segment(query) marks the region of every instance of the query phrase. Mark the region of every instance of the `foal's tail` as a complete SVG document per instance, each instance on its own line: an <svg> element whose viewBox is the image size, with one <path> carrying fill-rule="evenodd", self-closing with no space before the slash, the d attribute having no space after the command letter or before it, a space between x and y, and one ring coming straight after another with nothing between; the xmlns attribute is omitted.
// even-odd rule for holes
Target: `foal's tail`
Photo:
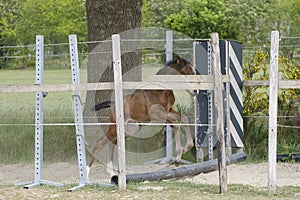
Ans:
<svg viewBox="0 0 300 200"><path fill-rule="evenodd" d="M107 101L105 101L101 103L96 105L93 107L95 111L99 111L98 110L111 107L114 102L109 100Z"/></svg>

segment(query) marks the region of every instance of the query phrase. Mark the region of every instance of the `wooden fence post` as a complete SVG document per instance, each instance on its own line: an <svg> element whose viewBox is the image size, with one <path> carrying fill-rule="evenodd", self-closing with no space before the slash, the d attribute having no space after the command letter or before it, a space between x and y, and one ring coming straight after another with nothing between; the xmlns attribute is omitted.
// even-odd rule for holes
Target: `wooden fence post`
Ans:
<svg viewBox="0 0 300 200"><path fill-rule="evenodd" d="M278 61L279 39L279 31L271 31L271 38L270 61L270 84L269 91L270 89L269 98L269 123L268 156L268 194L276 194L276 163L277 141L277 111L278 99L277 101L278 95Z"/></svg>
<svg viewBox="0 0 300 200"><path fill-rule="evenodd" d="M218 149L218 159L219 175L220 193L226 193L227 191L227 179L226 156L225 149L224 126L224 119L222 111L223 109L223 105L222 90L223 86L220 68L220 55L219 38L218 33L212 33L211 35L212 51L212 55L214 75L215 80L214 83L215 105L215 110L217 114L216 123L216 128L218 143L217 147Z"/></svg>

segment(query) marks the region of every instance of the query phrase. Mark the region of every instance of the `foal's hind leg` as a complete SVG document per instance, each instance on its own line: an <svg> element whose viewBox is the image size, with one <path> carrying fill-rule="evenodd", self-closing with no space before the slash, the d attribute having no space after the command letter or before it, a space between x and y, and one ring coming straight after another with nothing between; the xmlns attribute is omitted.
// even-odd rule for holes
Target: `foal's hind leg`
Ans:
<svg viewBox="0 0 300 200"><path fill-rule="evenodd" d="M107 173L109 173L111 177L112 176L115 175L114 170L113 164L114 150L115 145L116 147L117 140L115 140L109 143L108 152L108 159L107 163L106 168Z"/></svg>
<svg viewBox="0 0 300 200"><path fill-rule="evenodd" d="M116 130L115 125L111 125L113 126L110 126L108 131L101 137L97 140L95 145L93 149L91 157L89 161L88 166L91 167L95 159L95 157L99 152L108 142L116 140Z"/></svg>
<svg viewBox="0 0 300 200"><path fill-rule="evenodd" d="M95 145L92 151L92 154L87 167L87 177L89 177L89 175L90 169L95 159L95 157L104 146L111 141L114 142L116 139L116 129L115 125L111 125L109 128L109 130L101 137L97 140Z"/></svg>
<svg viewBox="0 0 300 200"><path fill-rule="evenodd" d="M107 135L103 135L102 137L97 140L92 152L92 154L88 163L87 168L86 166L87 174L87 178L89 178L90 170L91 167L95 159L96 154L104 147L104 145L108 143L109 141L109 139L105 136Z"/></svg>

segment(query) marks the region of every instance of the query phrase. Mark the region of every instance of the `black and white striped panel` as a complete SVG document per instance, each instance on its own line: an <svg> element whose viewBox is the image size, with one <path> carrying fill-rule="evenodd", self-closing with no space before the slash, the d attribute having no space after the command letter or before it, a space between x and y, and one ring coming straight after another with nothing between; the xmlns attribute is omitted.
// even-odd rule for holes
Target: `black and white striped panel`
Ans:
<svg viewBox="0 0 300 200"><path fill-rule="evenodd" d="M242 47L241 43L233 41L228 41L228 54L230 61L229 71L230 79L230 97L229 101L230 107L230 130L232 138L232 146L239 147L244 147L243 142L243 119L242 114L243 110L242 87Z"/></svg>
<svg viewBox="0 0 300 200"><path fill-rule="evenodd" d="M227 115L224 111L224 120L225 118L224 125L226 128L228 120L230 124L231 142L229 146L236 147L244 147L243 142L243 122L242 113L243 111L242 94L242 44L234 41L220 40L221 71L223 75L228 74L230 75L230 95L229 99L230 115L230 120L226 119ZM210 126L209 119L209 113L213 111L209 103L209 91L199 91L197 95L196 112L196 122L199 124L203 124L205 125L196 128L197 147L209 147L208 132ZM204 75L209 73L209 64L211 61L209 58L210 51L209 46L210 46L209 41L197 41L194 46L196 73ZM224 110L226 110L226 106L224 106ZM226 69L229 65L229 70ZM213 142L215 145L215 138Z"/></svg>

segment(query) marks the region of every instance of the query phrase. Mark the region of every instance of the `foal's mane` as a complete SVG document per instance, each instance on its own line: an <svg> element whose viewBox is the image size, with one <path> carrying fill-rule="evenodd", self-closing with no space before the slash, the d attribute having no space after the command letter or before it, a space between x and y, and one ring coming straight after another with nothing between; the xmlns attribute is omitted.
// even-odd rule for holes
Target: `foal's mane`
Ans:
<svg viewBox="0 0 300 200"><path fill-rule="evenodd" d="M183 65L186 65L191 63L182 57L179 56L174 59L166 62L165 65L166 66L170 66L174 64L177 64L177 61L180 60Z"/></svg>
<svg viewBox="0 0 300 200"><path fill-rule="evenodd" d="M157 75L176 75L181 73L179 72L183 66L190 64L190 62L183 58L178 56L178 57L172 60L165 63L164 67L159 70L156 74Z"/></svg>

